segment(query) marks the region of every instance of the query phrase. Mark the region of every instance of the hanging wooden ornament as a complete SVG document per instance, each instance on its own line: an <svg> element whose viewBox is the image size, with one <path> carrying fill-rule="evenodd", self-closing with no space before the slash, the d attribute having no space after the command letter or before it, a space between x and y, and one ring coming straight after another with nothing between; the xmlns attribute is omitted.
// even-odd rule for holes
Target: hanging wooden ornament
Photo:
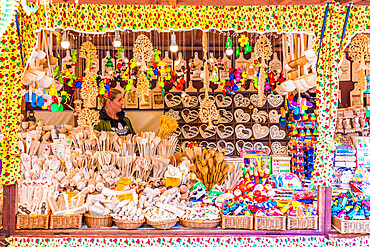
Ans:
<svg viewBox="0 0 370 247"><path fill-rule="evenodd" d="M139 99L141 105L145 105L148 104L151 98L150 97L150 87L149 82L145 73L141 72L137 81L137 92Z"/></svg>
<svg viewBox="0 0 370 247"><path fill-rule="evenodd" d="M81 46L79 54L80 58L82 58L86 59L86 68L90 68L92 66L92 62L96 61L98 59L97 50L95 46L89 41L85 41Z"/></svg>
<svg viewBox="0 0 370 247"><path fill-rule="evenodd" d="M254 50L254 54L256 59L260 59L260 66L258 84L258 92L259 100L261 103L264 94L265 80L265 69L269 66L265 63L271 58L272 52L272 48L271 41L266 37L267 36L263 34L261 35L260 35L256 42Z"/></svg>
<svg viewBox="0 0 370 247"><path fill-rule="evenodd" d="M152 43L149 38L146 35L143 34L139 35L135 42L133 50L133 53L135 60L141 63L141 67L140 70L144 72L145 71L149 69L146 65L147 61L148 62L152 59L153 55L153 47Z"/></svg>
<svg viewBox="0 0 370 247"><path fill-rule="evenodd" d="M106 53L106 57L102 59L102 78L111 78L114 72L115 66L114 68L115 60L115 59L111 57L110 52L111 51L107 51Z"/></svg>
<svg viewBox="0 0 370 247"><path fill-rule="evenodd" d="M78 126L82 126L80 127L86 126L90 128L90 131L92 135L94 134L94 132L93 127L98 124L100 120L99 117L99 112L92 109L86 108L83 108L78 116ZM91 137L94 138L93 136Z"/></svg>
<svg viewBox="0 0 370 247"><path fill-rule="evenodd" d="M366 66L366 62L370 62L370 54L369 49L370 41L368 37L365 35L361 34L356 36L355 37L351 42L348 53L351 58L354 62L359 64L358 72L358 84L359 88L362 92L366 90L366 79L365 70L370 69Z"/></svg>
<svg viewBox="0 0 370 247"><path fill-rule="evenodd" d="M86 74L84 78L83 82L81 86L80 95L83 100L84 104L83 103L84 107L88 108L92 108L96 106L96 97L98 96L99 92L98 88L96 84L96 81L91 74L89 69L86 69L85 72Z"/></svg>

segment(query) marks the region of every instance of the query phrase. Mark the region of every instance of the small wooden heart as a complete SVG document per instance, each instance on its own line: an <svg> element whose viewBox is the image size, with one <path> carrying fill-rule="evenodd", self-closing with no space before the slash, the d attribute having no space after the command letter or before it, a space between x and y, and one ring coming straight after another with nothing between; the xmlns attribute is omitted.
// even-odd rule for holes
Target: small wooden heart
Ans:
<svg viewBox="0 0 370 247"><path fill-rule="evenodd" d="M250 99L248 97L244 96L243 95L239 93L234 96L234 103L236 107L248 107L250 104Z"/></svg>
<svg viewBox="0 0 370 247"><path fill-rule="evenodd" d="M255 109L254 107L252 115L252 120L256 122L257 123L267 122L268 118L268 116L267 112L263 111L259 111L256 107Z"/></svg>
<svg viewBox="0 0 370 247"><path fill-rule="evenodd" d="M188 96L188 95L185 97L180 98L182 99L182 103L184 107L197 107L198 105L198 98L195 96Z"/></svg>
<svg viewBox="0 0 370 247"><path fill-rule="evenodd" d="M189 123L195 121L198 117L198 111L196 110L190 110L186 108L181 111L181 113L182 119L187 123Z"/></svg>
<svg viewBox="0 0 370 247"><path fill-rule="evenodd" d="M249 150L254 149L254 147L252 143L250 142L245 142L242 140L238 140L236 143L236 148L238 153L240 154L240 150Z"/></svg>
<svg viewBox="0 0 370 247"><path fill-rule="evenodd" d="M274 107L278 107L282 104L284 100L283 96L282 96L278 94L270 94L267 96L267 100L270 106Z"/></svg>
<svg viewBox="0 0 370 247"><path fill-rule="evenodd" d="M220 109L218 110L219 114L219 117L218 122L221 123L231 123L233 120L233 114L231 112L224 109Z"/></svg>
<svg viewBox="0 0 370 247"><path fill-rule="evenodd" d="M252 127L253 134L255 139L261 139L267 137L269 133L269 127L260 125L261 124L254 124Z"/></svg>
<svg viewBox="0 0 370 247"><path fill-rule="evenodd" d="M210 138L216 134L216 129L215 127L211 128L209 128L209 125L205 124L201 124L203 125L199 126L199 130L200 134L202 137L202 138L206 139Z"/></svg>
<svg viewBox="0 0 370 247"><path fill-rule="evenodd" d="M238 124L240 125L237 125L235 129L236 137L239 139L249 139L252 135L252 130L248 128L247 128L242 124Z"/></svg>
<svg viewBox="0 0 370 247"><path fill-rule="evenodd" d="M217 151L217 147L216 143L212 142L202 141L201 143L200 141L200 146L204 147L208 149L212 148L216 149L214 150Z"/></svg>
<svg viewBox="0 0 370 247"><path fill-rule="evenodd" d="M178 95L174 95L171 93L169 93L165 95L165 102L168 108L169 107L174 107L180 105L181 101L181 97Z"/></svg>
<svg viewBox="0 0 370 247"><path fill-rule="evenodd" d="M229 96L224 96L221 94L217 94L216 97L216 103L217 107L229 107L232 103L232 98Z"/></svg>
<svg viewBox="0 0 370 247"><path fill-rule="evenodd" d="M259 102L259 98L258 94L252 94L250 98L250 102L256 107L263 107L266 103L266 95L263 95L262 101L260 105Z"/></svg>
<svg viewBox="0 0 370 247"><path fill-rule="evenodd" d="M277 110L270 110L269 113L269 121L272 123L279 123L279 120L281 115L279 114L278 114Z"/></svg>
<svg viewBox="0 0 370 247"><path fill-rule="evenodd" d="M199 133L199 130L197 126L190 126L186 124L187 125L182 126L182 127L181 131L184 137L184 138L189 139L195 138Z"/></svg>
<svg viewBox="0 0 370 247"><path fill-rule="evenodd" d="M271 147L273 155L282 156L287 156L288 154L288 150L287 146L282 146L280 142L275 142L271 144Z"/></svg>
<svg viewBox="0 0 370 247"><path fill-rule="evenodd" d="M228 138L232 136L234 132L234 130L232 126L224 126L223 124L219 124L218 126L217 124L216 131L217 133L220 138L223 139Z"/></svg>
<svg viewBox="0 0 370 247"><path fill-rule="evenodd" d="M271 151L269 147L264 145L264 144L260 142L256 142L254 145L254 149L259 150L267 150L267 151L269 155Z"/></svg>
<svg viewBox="0 0 370 247"><path fill-rule="evenodd" d="M271 139L284 139L286 135L286 132L284 130L280 130L278 126L276 125L274 125L270 127L270 133Z"/></svg>
<svg viewBox="0 0 370 247"><path fill-rule="evenodd" d="M176 120L179 121L181 119L179 115L179 111L175 111L172 109L170 109L170 110L164 113L164 115L172 117Z"/></svg>
<svg viewBox="0 0 370 247"><path fill-rule="evenodd" d="M229 155L233 153L235 149L234 144L230 142L227 142L223 140L219 140L217 143L217 150L220 152L224 152L225 155Z"/></svg>
<svg viewBox="0 0 370 247"><path fill-rule="evenodd" d="M245 113L243 109L236 109L234 112L235 121L238 123L246 123L250 121L250 114L246 112Z"/></svg>
<svg viewBox="0 0 370 247"><path fill-rule="evenodd" d="M203 93L199 95L198 98L199 102L202 102L205 98L205 94ZM215 102L215 100L213 96L212 95L208 95L208 99L213 103Z"/></svg>

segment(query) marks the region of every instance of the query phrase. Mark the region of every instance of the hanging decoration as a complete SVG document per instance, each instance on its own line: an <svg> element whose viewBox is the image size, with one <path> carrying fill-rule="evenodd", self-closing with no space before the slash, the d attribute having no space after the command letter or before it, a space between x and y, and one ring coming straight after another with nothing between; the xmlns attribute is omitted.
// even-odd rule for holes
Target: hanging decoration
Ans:
<svg viewBox="0 0 370 247"><path fill-rule="evenodd" d="M360 34L355 36L355 37L351 42L349 47L349 51L348 53L352 60L360 65L358 69L359 74L358 75L358 83L359 87L362 92L366 90L366 78L365 71L370 68L365 64L370 61L370 40L367 36L363 34Z"/></svg>
<svg viewBox="0 0 370 247"><path fill-rule="evenodd" d="M18 2L14 0L0 0L0 7L1 5L0 12L0 36L1 38L3 34L7 29L8 27L15 18L16 11L18 8Z"/></svg>
<svg viewBox="0 0 370 247"><path fill-rule="evenodd" d="M150 69L146 66L146 63L150 61L152 59L153 53L153 47L152 43L146 35L140 34L142 35L139 35L135 42L133 49L133 54L135 61L140 61L141 63L140 74L137 83L137 89L138 95L141 100L142 103L147 103L149 98L150 91L150 87L148 79L144 72Z"/></svg>
<svg viewBox="0 0 370 247"><path fill-rule="evenodd" d="M271 41L266 37L267 36L263 34L261 35L260 35L256 42L254 51L255 59L259 59L261 60L259 66L260 67L258 79L258 89L259 103L261 103L263 98L265 87L266 76L265 75L265 69L269 66L265 63L271 58L272 52L272 48Z"/></svg>
<svg viewBox="0 0 370 247"><path fill-rule="evenodd" d="M27 0L21 0L21 3L22 7L26 13L28 15L32 14L36 12L38 10L39 6L37 6L31 7L27 5Z"/></svg>
<svg viewBox="0 0 370 247"><path fill-rule="evenodd" d="M92 99L93 100L98 96L99 92L99 91L96 85L96 80L93 76L90 70L90 66L92 66L92 63L98 59L96 47L89 41L88 41L82 44L79 54L81 58L85 58L86 62L85 77L82 84L81 89L80 95L84 100L84 107L89 108L95 107L92 103Z"/></svg>

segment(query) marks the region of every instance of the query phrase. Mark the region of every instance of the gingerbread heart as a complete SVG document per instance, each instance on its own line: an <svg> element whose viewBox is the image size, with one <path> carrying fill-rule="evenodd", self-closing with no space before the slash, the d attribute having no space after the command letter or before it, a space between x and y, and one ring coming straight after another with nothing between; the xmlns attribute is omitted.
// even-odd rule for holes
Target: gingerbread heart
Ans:
<svg viewBox="0 0 370 247"><path fill-rule="evenodd" d="M242 140L238 140L236 143L236 149L239 154L240 154L240 151L243 150L249 150L254 149L254 147L252 143L250 142L245 142Z"/></svg>
<svg viewBox="0 0 370 247"><path fill-rule="evenodd" d="M197 126L190 126L186 124L187 125L182 126L181 131L183 135L183 137L187 139L191 139L197 137L199 133L199 130Z"/></svg>
<svg viewBox="0 0 370 247"><path fill-rule="evenodd" d="M267 122L268 118L268 116L267 112L263 111L259 111L256 107L255 109L254 107L252 115L252 120L256 122L257 123Z"/></svg>
<svg viewBox="0 0 370 247"><path fill-rule="evenodd" d="M167 107L174 107L180 105L181 101L181 97L178 95L174 95L171 93L169 93L165 95L165 102Z"/></svg>
<svg viewBox="0 0 370 247"><path fill-rule="evenodd" d="M278 114L277 110L270 110L269 113L269 121L272 123L279 123L279 120L281 115L279 114Z"/></svg>
<svg viewBox="0 0 370 247"><path fill-rule="evenodd" d="M219 140L217 143L217 150L220 152L224 152L225 155L229 155L233 153L235 149L234 144L230 142L226 142L225 140Z"/></svg>
<svg viewBox="0 0 370 247"><path fill-rule="evenodd" d="M240 139L249 139L252 135L252 130L248 128L247 128L242 124L240 124L235 127L235 133L237 138Z"/></svg>
<svg viewBox="0 0 370 247"><path fill-rule="evenodd" d="M223 124L219 124L218 126L217 124L216 131L217 133L220 138L223 139L228 138L232 136L234 132L234 130L232 126L224 126Z"/></svg>
<svg viewBox="0 0 370 247"><path fill-rule="evenodd" d="M263 95L261 103L259 103L259 98L258 94L252 94L250 98L250 102L256 107L263 107L266 103L266 95Z"/></svg>
<svg viewBox="0 0 370 247"><path fill-rule="evenodd" d="M175 120L179 121L181 119L179 115L179 111L175 111L172 109L170 109L170 110L164 113L164 115L173 117Z"/></svg>
<svg viewBox="0 0 370 247"><path fill-rule="evenodd" d="M248 107L250 104L250 100L247 96L243 96L243 95L239 93L234 96L234 103L236 107Z"/></svg>
<svg viewBox="0 0 370 247"><path fill-rule="evenodd" d="M217 96L216 94L216 103L217 107L229 107L232 103L232 98L229 96L223 96L222 94L218 94Z"/></svg>
<svg viewBox="0 0 370 247"><path fill-rule="evenodd" d="M270 94L267 96L267 100L270 106L274 107L278 107L283 103L284 99L281 95L277 94Z"/></svg>
<svg viewBox="0 0 370 247"><path fill-rule="evenodd" d="M273 155L282 156L287 156L288 154L288 147L286 146L282 146L280 142L275 142L271 144L271 147Z"/></svg>
<svg viewBox="0 0 370 247"><path fill-rule="evenodd" d="M252 127L253 134L255 139L261 139L267 137L269 133L269 127L267 126L263 126L259 124L254 124Z"/></svg>
<svg viewBox="0 0 370 247"><path fill-rule="evenodd" d="M198 105L198 98L196 96L192 96L186 95L188 96L184 97L181 98L183 106L186 107L197 107Z"/></svg>
<svg viewBox="0 0 370 247"><path fill-rule="evenodd" d="M202 138L207 139L213 137L216 133L216 129L215 127L211 128L206 124L201 124L203 125L199 126L199 130L200 134L202 137Z"/></svg>
<svg viewBox="0 0 370 247"><path fill-rule="evenodd" d="M221 123L231 123L233 120L233 114L231 112L224 109L220 109L218 110L219 114L219 117L218 122Z"/></svg>
<svg viewBox="0 0 370 247"><path fill-rule="evenodd" d="M284 130L280 130L278 126L276 125L274 125L270 127L270 133L271 139L284 139L286 135L286 132Z"/></svg>
<svg viewBox="0 0 370 247"><path fill-rule="evenodd" d="M184 108L181 112L182 119L187 123L189 123L195 121L198 117L198 111L196 110L190 110L186 108L185 110Z"/></svg>
<svg viewBox="0 0 370 247"><path fill-rule="evenodd" d="M246 123L250 121L250 114L246 112L245 113L243 109L236 109L234 112L235 121L238 123Z"/></svg>

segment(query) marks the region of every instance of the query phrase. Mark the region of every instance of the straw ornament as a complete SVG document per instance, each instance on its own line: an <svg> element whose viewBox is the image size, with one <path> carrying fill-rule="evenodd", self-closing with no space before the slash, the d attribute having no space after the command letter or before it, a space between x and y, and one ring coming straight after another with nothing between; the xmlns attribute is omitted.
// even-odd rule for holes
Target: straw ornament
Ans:
<svg viewBox="0 0 370 247"><path fill-rule="evenodd" d="M370 61L370 53L369 49L370 41L368 37L362 34L361 35L357 35L351 42L348 53L352 60L360 65L358 69L359 73L358 78L359 87L361 91L365 91L366 89L366 79L365 70L370 68L368 68L365 63Z"/></svg>
<svg viewBox="0 0 370 247"><path fill-rule="evenodd" d="M265 82L265 68L269 68L266 62L271 59L272 53L272 48L271 41L266 37L267 36L263 34L261 35L260 35L256 42L254 50L254 53L255 59L261 59L260 63L260 67L258 85L258 90L259 102L261 103L264 92Z"/></svg>

